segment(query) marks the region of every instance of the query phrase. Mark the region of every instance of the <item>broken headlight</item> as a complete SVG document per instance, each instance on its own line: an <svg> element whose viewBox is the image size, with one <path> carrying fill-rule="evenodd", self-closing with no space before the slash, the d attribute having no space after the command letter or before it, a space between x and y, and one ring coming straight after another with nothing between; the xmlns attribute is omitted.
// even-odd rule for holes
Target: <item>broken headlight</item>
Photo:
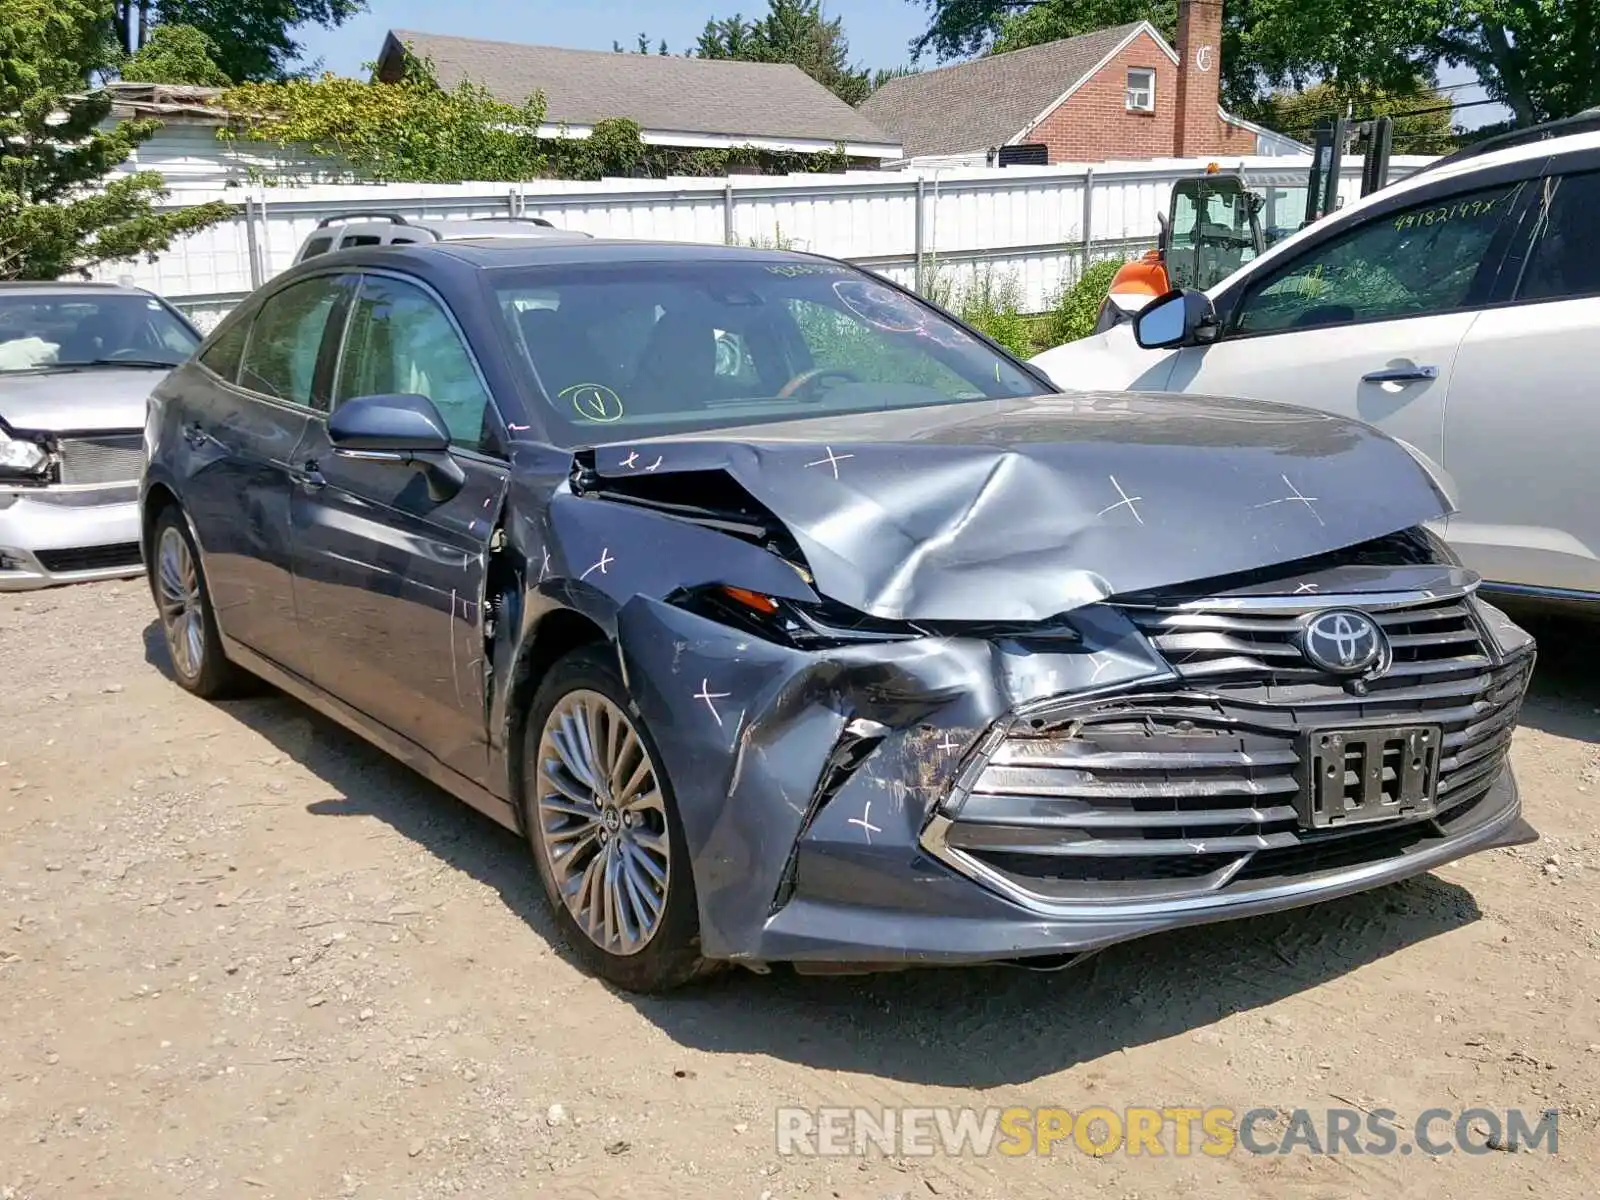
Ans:
<svg viewBox="0 0 1600 1200"><path fill-rule="evenodd" d="M895 620L872 616L826 598L813 602L801 602L729 585L714 585L683 591L669 598L669 602L717 623L742 629L769 641L808 650L934 637L1008 639L1025 648L1059 653L1063 642L1078 643L1082 636L1066 616L1043 622L1018 623L918 621Z"/></svg>
<svg viewBox="0 0 1600 1200"><path fill-rule="evenodd" d="M0 423L0 475L36 476L42 473L50 463L49 454L43 446L36 442L16 437Z"/></svg>
<svg viewBox="0 0 1600 1200"><path fill-rule="evenodd" d="M925 631L905 622L882 620L825 600L819 603L805 603L729 585L715 585L679 592L669 602L705 618L746 631L762 639L807 650L845 645L910 639L926 635Z"/></svg>

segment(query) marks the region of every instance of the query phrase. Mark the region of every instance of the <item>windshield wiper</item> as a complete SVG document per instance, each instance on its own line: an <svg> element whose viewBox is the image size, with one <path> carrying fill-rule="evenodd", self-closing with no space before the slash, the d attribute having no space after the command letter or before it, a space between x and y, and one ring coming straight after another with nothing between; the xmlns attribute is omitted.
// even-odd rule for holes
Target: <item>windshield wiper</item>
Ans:
<svg viewBox="0 0 1600 1200"><path fill-rule="evenodd" d="M171 370L182 364L176 362L151 359L129 358L96 358L96 359L45 364L46 368L76 369L106 367L156 368Z"/></svg>

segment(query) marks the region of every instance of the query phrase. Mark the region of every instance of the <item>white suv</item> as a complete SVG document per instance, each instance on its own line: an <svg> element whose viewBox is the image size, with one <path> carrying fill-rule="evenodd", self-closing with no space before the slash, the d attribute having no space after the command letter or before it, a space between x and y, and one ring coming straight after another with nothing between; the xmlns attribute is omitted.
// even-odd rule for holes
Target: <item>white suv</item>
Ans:
<svg viewBox="0 0 1600 1200"><path fill-rule="evenodd" d="M294 263L334 250L352 247L466 240L541 239L590 239L591 234L560 229L544 218L408 218L396 212L363 210L335 215L323 219L297 252Z"/></svg>
<svg viewBox="0 0 1600 1200"><path fill-rule="evenodd" d="M1443 527L1446 537L1491 590L1561 601L1600 602L1600 489L1593 464L1600 442L1600 234L1600 117L1584 116L1502 137L1453 155L1298 232L1204 293L1152 302L1137 322L1044 352L1032 361L1064 389L1129 389L1234 395L1295 403L1365 420L1426 453L1452 478L1459 508Z"/></svg>

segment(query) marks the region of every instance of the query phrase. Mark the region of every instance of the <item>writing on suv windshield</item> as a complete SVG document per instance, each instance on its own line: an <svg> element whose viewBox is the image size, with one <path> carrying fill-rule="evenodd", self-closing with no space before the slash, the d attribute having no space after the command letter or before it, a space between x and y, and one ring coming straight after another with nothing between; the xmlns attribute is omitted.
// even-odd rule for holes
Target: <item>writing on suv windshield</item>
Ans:
<svg viewBox="0 0 1600 1200"><path fill-rule="evenodd" d="M508 330L546 394L555 428L580 441L604 436L605 427L689 431L765 421L1041 394L1046 389L1027 372L936 310L895 287L844 264L785 259L540 267L497 273L493 278Z"/></svg>
<svg viewBox="0 0 1600 1200"><path fill-rule="evenodd" d="M0 294L0 373L98 367L172 367L186 361L200 340L162 304L149 296L127 293L55 293L30 291L11 295Z"/></svg>

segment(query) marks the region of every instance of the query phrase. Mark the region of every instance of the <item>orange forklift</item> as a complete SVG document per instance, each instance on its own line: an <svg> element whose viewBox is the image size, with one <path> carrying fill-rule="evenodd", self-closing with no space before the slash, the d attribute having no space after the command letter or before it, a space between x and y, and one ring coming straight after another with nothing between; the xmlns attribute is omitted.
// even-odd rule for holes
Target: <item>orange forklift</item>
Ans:
<svg viewBox="0 0 1600 1200"><path fill-rule="evenodd" d="M1175 181L1166 214L1157 214L1159 228L1157 248L1120 267L1098 312L1095 334L1133 319L1150 301L1176 288L1207 290L1282 238L1339 207L1338 188L1343 147L1355 132L1367 139L1360 194L1364 196L1386 184L1393 121L1385 117L1353 126L1344 119L1326 123L1319 129L1309 176L1250 169L1248 181L1243 166L1226 171L1215 161L1202 173ZM1278 224L1277 219L1290 194L1305 188L1304 220L1292 228Z"/></svg>

